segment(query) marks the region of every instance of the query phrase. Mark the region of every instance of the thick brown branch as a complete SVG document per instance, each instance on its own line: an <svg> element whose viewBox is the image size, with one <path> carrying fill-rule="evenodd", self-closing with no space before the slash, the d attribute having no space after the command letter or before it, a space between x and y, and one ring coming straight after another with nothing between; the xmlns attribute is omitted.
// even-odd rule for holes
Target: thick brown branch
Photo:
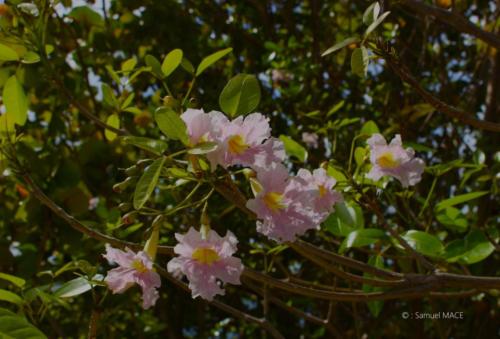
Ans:
<svg viewBox="0 0 500 339"><path fill-rule="evenodd" d="M427 4L423 1L409 0L402 0L401 2L404 6L421 15L426 16L431 16L461 32L469 34L474 36L499 50L500 50L500 36L488 31L483 30L460 15L455 12L446 10Z"/></svg>

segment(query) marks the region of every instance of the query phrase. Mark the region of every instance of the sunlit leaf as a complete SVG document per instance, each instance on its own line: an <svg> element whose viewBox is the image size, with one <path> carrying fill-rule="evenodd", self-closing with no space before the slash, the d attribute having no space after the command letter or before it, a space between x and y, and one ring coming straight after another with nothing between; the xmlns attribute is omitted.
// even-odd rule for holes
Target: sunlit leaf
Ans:
<svg viewBox="0 0 500 339"><path fill-rule="evenodd" d="M10 291L2 289L0 289L0 301L3 301L8 302L14 304L21 304L23 301L23 299L18 295Z"/></svg>
<svg viewBox="0 0 500 339"><path fill-rule="evenodd" d="M19 277L15 276L5 273L0 272L0 278L1 280L5 280L10 282L18 287L22 288L25 284L27 282L23 279Z"/></svg>
<svg viewBox="0 0 500 339"><path fill-rule="evenodd" d="M285 135L280 135L279 139L283 142L285 149L286 153L290 156L292 156L303 162L306 162L308 155L308 153L306 149L301 145L300 144L289 137Z"/></svg>
<svg viewBox="0 0 500 339"><path fill-rule="evenodd" d="M372 23L370 25L365 32L365 37L366 37L372 33L385 19L390 13L391 12L385 12Z"/></svg>
<svg viewBox="0 0 500 339"><path fill-rule="evenodd" d="M448 262L457 262L469 265L479 262L485 259L493 253L495 249L494 245L489 240L484 234L484 233L478 230L473 230L463 239L458 239L451 242L446 246L444 256Z"/></svg>
<svg viewBox="0 0 500 339"><path fill-rule="evenodd" d="M46 339L47 337L39 330L31 324L22 316L16 314L6 309L0 308L0 337L3 339Z"/></svg>
<svg viewBox="0 0 500 339"><path fill-rule="evenodd" d="M436 211L439 211L448 207L463 203L471 200L476 199L489 193L488 191L477 191L479 192L474 192L458 195L451 198L440 201L436 206Z"/></svg>
<svg viewBox="0 0 500 339"><path fill-rule="evenodd" d="M349 45L358 43L361 40L357 37L350 37L336 44L329 48L324 52L322 54L323 57L339 50Z"/></svg>
<svg viewBox="0 0 500 339"><path fill-rule="evenodd" d="M15 75L12 75L7 81L4 86L3 93L3 101L6 108L6 113L7 119L11 119L17 124L22 126L26 123L28 110L28 100L21 84Z"/></svg>
<svg viewBox="0 0 500 339"><path fill-rule="evenodd" d="M427 256L436 257L441 256L444 250L444 247L440 240L435 236L425 232L421 231L413 230L409 230L402 235L402 238L407 241L410 246L418 252L423 254ZM398 240L393 240L396 242Z"/></svg>
<svg viewBox="0 0 500 339"><path fill-rule="evenodd" d="M198 76L205 70L213 64L228 54L232 51L232 48L226 48L226 49L216 52L204 58L198 66L196 70L196 76Z"/></svg>
<svg viewBox="0 0 500 339"><path fill-rule="evenodd" d="M361 247L373 244L386 237L385 232L379 229L367 228L365 229L361 229L355 230L349 233L342 243L339 249L339 253L343 253L348 249L354 247Z"/></svg>
<svg viewBox="0 0 500 339"><path fill-rule="evenodd" d="M369 62L369 58L368 53L365 47L362 46L362 47L354 49L354 50L351 56L351 69L353 73L361 77L366 77Z"/></svg>
<svg viewBox="0 0 500 339"><path fill-rule="evenodd" d="M120 120L118 114L113 114L109 116L106 121L107 125L108 125L117 129L121 128L120 127ZM117 137L117 134L114 132L108 129L106 129L105 132L105 136L107 140L112 141Z"/></svg>
<svg viewBox="0 0 500 339"><path fill-rule="evenodd" d="M8 46L3 44L0 44L0 61L15 61L19 60L19 57L16 51Z"/></svg>
<svg viewBox="0 0 500 339"><path fill-rule="evenodd" d="M168 77L181 63L183 58L183 51L179 49L174 49L166 55L161 66L161 70L162 70L164 77Z"/></svg>
<svg viewBox="0 0 500 339"><path fill-rule="evenodd" d="M227 83L220 95L219 100L219 104L223 112L232 117L249 113L253 111L258 105L260 101L261 95L259 83L257 79L254 75L244 74L238 74Z"/></svg>
<svg viewBox="0 0 500 339"><path fill-rule="evenodd" d="M156 110L155 115L155 119L158 126L164 135L171 139L180 141L187 145L188 141L187 128L184 122L176 112L170 109L163 107L161 107Z"/></svg>
<svg viewBox="0 0 500 339"><path fill-rule="evenodd" d="M63 298L68 298L80 295L87 292L91 290L91 285L88 280L82 277L79 277L66 282L54 292L54 295Z"/></svg>
<svg viewBox="0 0 500 339"><path fill-rule="evenodd" d="M168 144L161 140L152 139L144 137L124 136L119 138L124 141L124 143L132 145L141 148L154 154L159 156L163 154L168 148Z"/></svg>
<svg viewBox="0 0 500 339"><path fill-rule="evenodd" d="M153 191L158 181L162 169L166 159L165 157L160 157L147 167L138 182L134 194L133 205L136 210L142 208L149 198Z"/></svg>

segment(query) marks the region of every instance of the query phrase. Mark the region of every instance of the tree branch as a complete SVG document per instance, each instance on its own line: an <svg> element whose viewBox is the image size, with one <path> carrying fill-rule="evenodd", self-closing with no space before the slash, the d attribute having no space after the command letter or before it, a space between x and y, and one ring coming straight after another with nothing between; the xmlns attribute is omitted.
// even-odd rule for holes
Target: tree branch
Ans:
<svg viewBox="0 0 500 339"><path fill-rule="evenodd" d="M460 110L444 102L423 88L420 84L405 66L395 59L388 53L381 50L382 51L377 51L387 62L390 67L400 78L403 81L410 85L423 99L437 110L452 118L456 119L463 123L479 129L495 132L500 132L500 124L488 121L481 120L474 118L474 114Z"/></svg>
<svg viewBox="0 0 500 339"><path fill-rule="evenodd" d="M452 27L461 32L472 35L490 45L500 51L500 36L488 31L483 30L460 15L453 11L449 11L430 5L429 5L422 1L410 0L402 0L400 3L404 6L421 15L426 16L432 16L443 23Z"/></svg>

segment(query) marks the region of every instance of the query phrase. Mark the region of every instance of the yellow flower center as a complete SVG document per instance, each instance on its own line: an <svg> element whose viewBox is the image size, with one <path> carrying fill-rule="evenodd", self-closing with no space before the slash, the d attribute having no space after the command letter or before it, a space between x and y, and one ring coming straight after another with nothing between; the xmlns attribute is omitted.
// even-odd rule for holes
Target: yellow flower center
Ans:
<svg viewBox="0 0 500 339"><path fill-rule="evenodd" d="M245 142L244 138L240 135L235 135L231 137L230 136L228 143L229 151L234 154L241 154L245 152L249 147Z"/></svg>
<svg viewBox="0 0 500 339"><path fill-rule="evenodd" d="M144 272L148 271L148 269L139 259L133 261L131 266L140 273L144 273Z"/></svg>
<svg viewBox="0 0 500 339"><path fill-rule="evenodd" d="M212 249L208 248L197 248L192 254L192 259L196 260L201 263L211 265L216 261L220 259L219 255Z"/></svg>
<svg viewBox="0 0 500 339"><path fill-rule="evenodd" d="M319 185L318 188L319 189L319 193L320 197L323 197L327 192L327 190L324 185Z"/></svg>
<svg viewBox="0 0 500 339"><path fill-rule="evenodd" d="M378 156L377 163L378 165L383 168L388 168L388 169L397 167L399 166L399 162L396 160L394 158L392 154L393 153L387 152L385 153L383 153L379 158Z"/></svg>
<svg viewBox="0 0 500 339"><path fill-rule="evenodd" d="M268 208L274 211L277 211L286 207L282 202L283 198L283 195L279 193L275 192L268 192L263 198L264 203L266 204Z"/></svg>

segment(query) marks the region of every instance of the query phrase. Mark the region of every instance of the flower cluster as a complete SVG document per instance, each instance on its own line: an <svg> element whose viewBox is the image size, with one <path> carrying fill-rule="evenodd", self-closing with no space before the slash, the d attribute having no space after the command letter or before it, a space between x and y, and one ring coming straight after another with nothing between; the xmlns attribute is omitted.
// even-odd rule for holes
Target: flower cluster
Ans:
<svg viewBox="0 0 500 339"><path fill-rule="evenodd" d="M271 137L271 130L268 119L259 113L252 113L245 117L240 116L231 121L222 113L214 111L206 113L201 110L188 109L181 117L187 125L190 142L193 146L201 142L214 142L218 145L215 150L207 154L207 158L210 162L213 170L219 165L225 168L235 165L247 166L256 171L258 180L253 187L260 186L259 190L255 192L255 198L248 201L247 207L258 215L257 230L272 239L279 241L291 241L308 230L319 227L320 223L333 211L333 205L341 200L340 194L334 191L335 180L327 175L325 170L317 168L312 175L308 170L301 169L297 176L291 177L285 167L281 164L285 157L283 143L278 139Z"/></svg>
<svg viewBox="0 0 500 339"><path fill-rule="evenodd" d="M272 137L268 119L258 112L231 121L222 113L215 111L206 114L203 110L188 109L181 117L186 124L190 146L194 147L207 142L215 143L217 147L206 155L213 171L218 167L243 166L252 168L256 173L256 178L249 179L255 198L248 200L246 207L257 215L257 231L278 242L293 241L308 230L317 228L333 212L335 204L343 200L342 194L334 190L336 182L322 167L313 171L301 168L296 175L291 175L283 163L285 156L284 146L280 140ZM176 277L187 276L193 298L200 297L210 301L217 295L224 295L223 284L239 284L244 267L240 259L232 256L237 250L237 239L229 230L223 238L205 225L200 233L191 227L186 234L174 234L178 242L173 251L178 255L168 263L167 270ZM150 308L157 300L161 277L154 271L151 258L143 251L135 253L128 249L124 252L108 246L105 256L109 261L117 263L119 267L109 271L105 280L113 293L121 293L136 283L143 288L143 308ZM370 150L371 169L366 177L376 181L383 176L393 176L405 187L419 183L425 163L414 156L414 152L411 148L404 149L399 134L388 145L381 134L375 134L367 140ZM317 135L304 134L304 141L308 141L311 147L317 147Z"/></svg>

